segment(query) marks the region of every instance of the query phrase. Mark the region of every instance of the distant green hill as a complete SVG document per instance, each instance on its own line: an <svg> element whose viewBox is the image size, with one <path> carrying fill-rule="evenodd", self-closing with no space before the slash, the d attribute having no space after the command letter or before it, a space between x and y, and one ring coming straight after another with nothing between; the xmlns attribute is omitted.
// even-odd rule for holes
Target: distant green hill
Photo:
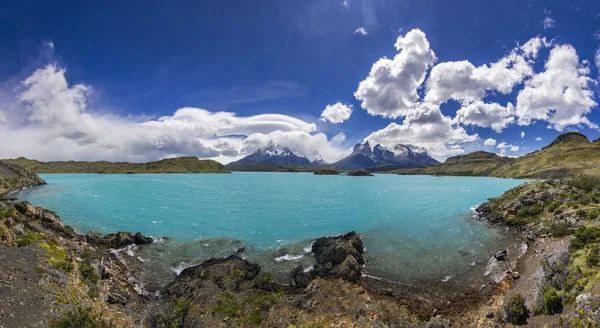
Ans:
<svg viewBox="0 0 600 328"><path fill-rule="evenodd" d="M65 161L43 162L20 157L21 158L4 160L4 162L21 166L32 172L39 173L90 173L113 174L132 174L155 173L231 173L223 165L213 160L200 160L195 157L184 157L165 159L159 161L144 163L111 162L103 161L94 162L80 161Z"/></svg>
<svg viewBox="0 0 600 328"><path fill-rule="evenodd" d="M478 151L472 153L448 158L444 163L424 168L404 169L394 171L395 173L404 174L416 174L439 175L464 176L492 176L494 171L500 168L513 163L516 159L505 157L503 157L496 154L483 151Z"/></svg>
<svg viewBox="0 0 600 328"><path fill-rule="evenodd" d="M494 176L508 177L517 178L522 177L527 178L531 177L540 178L569 176L575 174L581 174L600 175L600 142L590 142L585 135L575 132L570 132L558 136L553 142L539 150L528 154L518 158L510 165L504 166L493 172Z"/></svg>
<svg viewBox="0 0 600 328"><path fill-rule="evenodd" d="M424 168L395 170L394 173L407 174L447 175L474 176L487 176L517 178L539 178L562 177L578 174L587 174L600 176L600 140L590 142L585 135L577 132L568 132L557 137L553 142L539 150L517 158L502 157L495 154L481 151L459 156L451 157L441 164Z"/></svg>

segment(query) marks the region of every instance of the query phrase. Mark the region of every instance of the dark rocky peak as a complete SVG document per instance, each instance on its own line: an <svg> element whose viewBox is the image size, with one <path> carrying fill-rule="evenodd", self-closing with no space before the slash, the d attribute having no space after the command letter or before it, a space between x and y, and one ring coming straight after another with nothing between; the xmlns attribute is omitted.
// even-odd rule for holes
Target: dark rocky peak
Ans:
<svg viewBox="0 0 600 328"><path fill-rule="evenodd" d="M367 156L367 157L371 157L373 156L373 152L371 147L368 141L365 141L365 142L361 144L359 143L356 144L353 149L353 154L360 153L361 153Z"/></svg>

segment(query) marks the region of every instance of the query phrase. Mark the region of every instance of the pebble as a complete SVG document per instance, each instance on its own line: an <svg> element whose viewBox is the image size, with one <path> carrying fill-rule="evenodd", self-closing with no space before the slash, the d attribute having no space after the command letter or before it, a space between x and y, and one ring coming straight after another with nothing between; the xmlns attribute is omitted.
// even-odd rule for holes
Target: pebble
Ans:
<svg viewBox="0 0 600 328"><path fill-rule="evenodd" d="M511 274L513 279L519 279L520 277L519 273L517 272L512 272L512 274Z"/></svg>
<svg viewBox="0 0 600 328"><path fill-rule="evenodd" d="M486 313L486 318L492 318L494 317L494 313L490 311Z"/></svg>

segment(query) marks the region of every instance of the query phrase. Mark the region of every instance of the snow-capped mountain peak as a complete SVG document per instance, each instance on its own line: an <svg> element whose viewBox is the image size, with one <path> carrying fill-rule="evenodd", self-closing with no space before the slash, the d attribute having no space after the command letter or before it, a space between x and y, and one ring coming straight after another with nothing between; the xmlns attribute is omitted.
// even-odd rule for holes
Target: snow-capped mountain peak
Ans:
<svg viewBox="0 0 600 328"><path fill-rule="evenodd" d="M304 165L309 166L313 165L308 159L302 156L298 156L293 150L288 147L280 145L276 145L272 142L268 142L267 146L258 149L249 155L232 164L266 163L269 164L287 164Z"/></svg>
<svg viewBox="0 0 600 328"><path fill-rule="evenodd" d="M353 148L352 154L345 158L335 163L338 168L345 169L372 168L384 165L388 166L409 167L422 167L437 164L439 163L430 156L425 148L409 144L397 144L391 149L380 144L376 144L372 149L368 141L356 144Z"/></svg>

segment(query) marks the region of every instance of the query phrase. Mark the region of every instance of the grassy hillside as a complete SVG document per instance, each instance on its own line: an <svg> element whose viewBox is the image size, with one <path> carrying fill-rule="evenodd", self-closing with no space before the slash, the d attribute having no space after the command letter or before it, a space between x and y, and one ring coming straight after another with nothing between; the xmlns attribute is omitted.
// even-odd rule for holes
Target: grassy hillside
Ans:
<svg viewBox="0 0 600 328"><path fill-rule="evenodd" d="M45 184L45 182L35 174L32 173L22 167L8 163L0 161L0 196L1 196L10 191L18 188L27 187Z"/></svg>
<svg viewBox="0 0 600 328"><path fill-rule="evenodd" d="M443 164L423 168L409 169L402 169L393 172L403 174L416 174L439 175L466 176L487 176L492 175L493 172L500 168L513 163L515 159L506 157L502 157L492 153L482 151L478 151L466 155L462 155L448 158Z"/></svg>
<svg viewBox="0 0 600 328"><path fill-rule="evenodd" d="M420 169L404 169L393 171L399 174L455 175L466 176L487 176L517 178L539 178L564 177L579 174L584 174L600 176L600 140L590 142L582 133L570 132L559 136L550 144L542 149L517 158L502 157L495 154L481 151L475 152L465 155L450 157L443 164Z"/></svg>
<svg viewBox="0 0 600 328"><path fill-rule="evenodd" d="M166 159L154 162L144 163L134 163L98 161L99 162L73 161L42 162L19 157L21 158L5 160L5 162L21 166L35 173L92 173L115 174L167 173L229 173L225 166L213 160L200 160L195 157L185 157Z"/></svg>
<svg viewBox="0 0 600 328"><path fill-rule="evenodd" d="M560 135L549 145L539 150L520 157L510 165L502 167L494 171L492 175L496 176L517 178L522 177L533 177L540 178L569 176L575 174L581 174L600 175L600 143L596 142L592 143L582 134L575 132L571 132Z"/></svg>

